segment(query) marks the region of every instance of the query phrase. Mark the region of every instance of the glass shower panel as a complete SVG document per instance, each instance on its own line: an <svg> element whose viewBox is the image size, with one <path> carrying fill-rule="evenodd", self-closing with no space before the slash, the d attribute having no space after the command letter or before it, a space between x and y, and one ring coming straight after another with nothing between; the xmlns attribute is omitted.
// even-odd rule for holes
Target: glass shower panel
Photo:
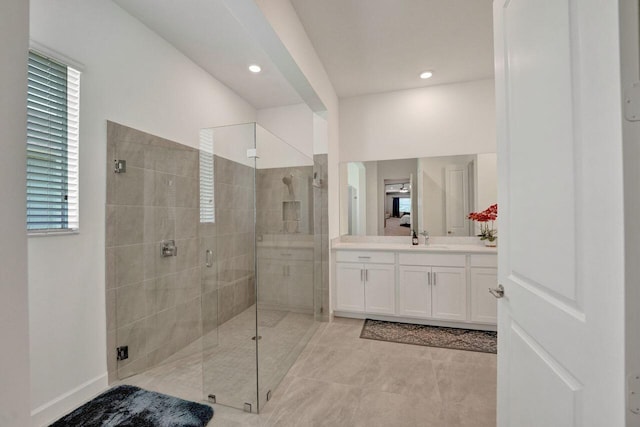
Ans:
<svg viewBox="0 0 640 427"><path fill-rule="evenodd" d="M263 408L277 386L290 368L317 328L314 313L314 233L313 160L258 125L256 129L256 209L257 287L258 361L259 408Z"/></svg>
<svg viewBox="0 0 640 427"><path fill-rule="evenodd" d="M200 240L200 252L202 259L201 281L203 294L202 303L203 336L202 375L204 398L217 403L253 412L257 411L257 388L255 288L254 171L255 159L248 156L248 150L255 149L255 124L246 124L201 130Z"/></svg>

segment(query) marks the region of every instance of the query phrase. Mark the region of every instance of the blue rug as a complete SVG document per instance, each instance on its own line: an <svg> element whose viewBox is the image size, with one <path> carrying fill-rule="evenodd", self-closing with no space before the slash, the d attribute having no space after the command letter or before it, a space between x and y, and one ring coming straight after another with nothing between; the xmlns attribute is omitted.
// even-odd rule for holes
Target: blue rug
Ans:
<svg viewBox="0 0 640 427"><path fill-rule="evenodd" d="M213 415L213 409L209 406L142 389L127 385L122 385L109 390L52 424L51 427L69 427L73 426L92 427L109 427L113 426L134 427L205 427Z"/></svg>

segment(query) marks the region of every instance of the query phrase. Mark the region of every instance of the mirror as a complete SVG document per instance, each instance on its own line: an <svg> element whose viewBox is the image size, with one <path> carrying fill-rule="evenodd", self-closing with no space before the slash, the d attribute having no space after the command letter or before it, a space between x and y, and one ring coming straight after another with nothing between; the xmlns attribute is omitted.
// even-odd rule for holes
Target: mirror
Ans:
<svg viewBox="0 0 640 427"><path fill-rule="evenodd" d="M426 230L432 236L473 236L478 234L477 224L467 219L468 213L484 209L497 201L496 153L481 153L464 155L340 163L340 231L344 235L410 236L412 231L420 232Z"/></svg>

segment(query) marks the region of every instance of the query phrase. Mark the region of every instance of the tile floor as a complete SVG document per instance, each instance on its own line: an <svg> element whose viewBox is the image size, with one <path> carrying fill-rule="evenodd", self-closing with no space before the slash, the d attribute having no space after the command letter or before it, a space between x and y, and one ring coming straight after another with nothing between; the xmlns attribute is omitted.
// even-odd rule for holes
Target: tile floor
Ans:
<svg viewBox="0 0 640 427"><path fill-rule="evenodd" d="M220 405L214 405L215 415L209 426L219 427L254 426L387 426L487 427L496 425L495 399L496 389L496 355L490 354L434 348L359 339L363 320L337 318L330 323L321 325L284 379L274 391L272 400L266 405L259 415L246 413ZM198 400L198 395L181 383L163 382L153 378L153 371L148 371L146 381L137 381L140 386L189 399ZM178 364L173 369L188 369Z"/></svg>

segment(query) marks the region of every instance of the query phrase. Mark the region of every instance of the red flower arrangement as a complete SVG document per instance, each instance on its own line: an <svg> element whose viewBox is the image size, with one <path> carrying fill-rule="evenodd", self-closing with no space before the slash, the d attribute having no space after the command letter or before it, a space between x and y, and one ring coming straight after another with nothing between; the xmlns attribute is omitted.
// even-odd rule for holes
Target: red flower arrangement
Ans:
<svg viewBox="0 0 640 427"><path fill-rule="evenodd" d="M477 236L483 240L487 240L490 242L494 242L497 238L497 231L493 227L493 222L497 220L498 212L498 205L494 204L489 207L485 210L481 212L473 212L468 215L468 219L479 222L480 224L480 229L481 233ZM489 228L488 221L491 221L491 228Z"/></svg>

